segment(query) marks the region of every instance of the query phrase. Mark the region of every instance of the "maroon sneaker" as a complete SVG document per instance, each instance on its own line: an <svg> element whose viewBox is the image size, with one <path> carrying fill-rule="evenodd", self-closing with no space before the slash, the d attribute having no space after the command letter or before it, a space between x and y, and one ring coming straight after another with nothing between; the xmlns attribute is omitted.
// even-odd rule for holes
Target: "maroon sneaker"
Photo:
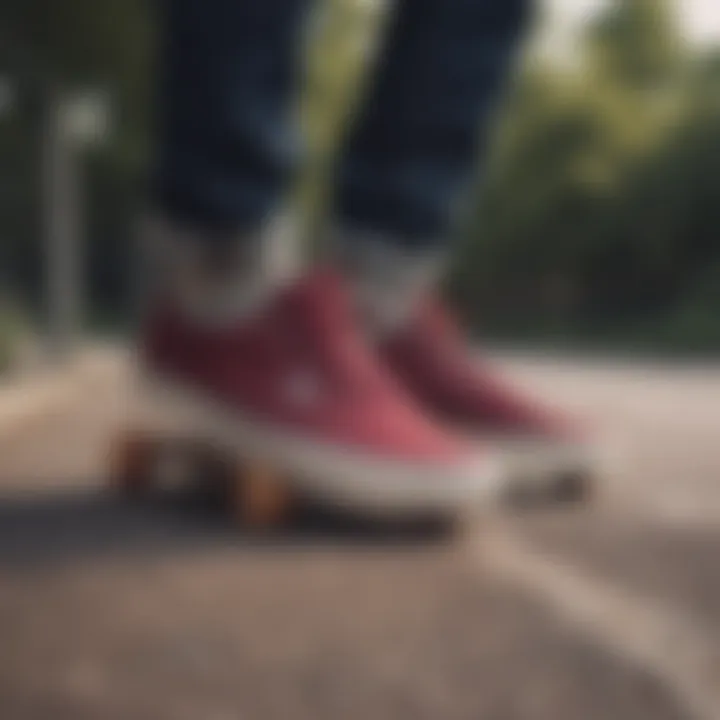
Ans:
<svg viewBox="0 0 720 720"><path fill-rule="evenodd" d="M194 322L171 308L158 309L148 321L140 347L141 364L152 380L148 391L154 390L165 414L192 423L192 432L260 458L271 458L273 464L301 484L300 489L328 501L347 504L360 509L399 512L460 509L471 503L489 501L496 496L501 478L497 462L430 418L382 365L358 329L339 279L329 272L319 272L282 291L251 316L222 328Z"/></svg>
<svg viewBox="0 0 720 720"><path fill-rule="evenodd" d="M598 466L597 443L587 427L525 395L504 380L486 360L472 355L464 337L436 298L430 298L401 330L395 332L380 349L385 363L423 405L445 421L468 429L499 450L510 479L507 487L524 498L534 498L549 492L559 499L577 500L586 498Z"/></svg>

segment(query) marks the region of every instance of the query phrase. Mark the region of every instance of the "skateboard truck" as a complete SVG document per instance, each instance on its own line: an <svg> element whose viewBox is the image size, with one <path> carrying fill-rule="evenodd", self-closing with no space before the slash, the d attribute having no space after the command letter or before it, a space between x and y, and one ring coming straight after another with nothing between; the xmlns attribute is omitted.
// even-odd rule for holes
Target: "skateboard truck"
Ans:
<svg viewBox="0 0 720 720"><path fill-rule="evenodd" d="M238 461L231 459L219 448L178 438L172 440L147 433L130 430L120 434L113 445L111 460L111 484L119 493L132 497L143 497L161 484L160 469L162 460L169 452L180 459L189 476L209 481L222 492L223 505L232 520L243 527L260 529L278 526L287 520L293 509L293 495L287 485L270 466L259 460Z"/></svg>

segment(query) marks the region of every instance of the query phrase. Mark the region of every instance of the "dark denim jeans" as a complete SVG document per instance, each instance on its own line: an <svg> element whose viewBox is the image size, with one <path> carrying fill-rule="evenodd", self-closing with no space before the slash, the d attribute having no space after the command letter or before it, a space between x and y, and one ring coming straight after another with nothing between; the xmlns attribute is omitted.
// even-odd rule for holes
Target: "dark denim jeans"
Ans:
<svg viewBox="0 0 720 720"><path fill-rule="evenodd" d="M388 236L413 247L435 247L445 237L464 186L473 175L482 149L483 131L502 86L530 0L400 0L395 5L381 54L363 106L350 129L337 172L335 215L338 225ZM281 198L300 154L292 116L308 0L164 0L164 40L157 192L160 209L171 217L208 229L211 235L252 231L273 211Z"/></svg>

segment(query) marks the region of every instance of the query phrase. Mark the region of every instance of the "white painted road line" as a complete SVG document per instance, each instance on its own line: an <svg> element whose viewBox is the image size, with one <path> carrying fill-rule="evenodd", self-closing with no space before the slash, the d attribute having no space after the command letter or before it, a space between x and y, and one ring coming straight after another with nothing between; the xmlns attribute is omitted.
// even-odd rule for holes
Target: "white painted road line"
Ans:
<svg viewBox="0 0 720 720"><path fill-rule="evenodd" d="M564 621L572 625L594 643L658 677L688 711L698 720L720 720L720 651L692 618L651 598L642 597L602 579L587 574L570 565L562 564L529 548L508 529L497 527L473 540L471 546L485 569L547 605Z"/></svg>

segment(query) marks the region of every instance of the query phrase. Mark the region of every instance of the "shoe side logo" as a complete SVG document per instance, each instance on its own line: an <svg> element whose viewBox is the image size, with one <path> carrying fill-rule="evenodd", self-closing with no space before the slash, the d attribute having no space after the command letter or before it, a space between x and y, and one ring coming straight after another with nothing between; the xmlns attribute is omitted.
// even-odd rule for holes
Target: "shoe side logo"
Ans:
<svg viewBox="0 0 720 720"><path fill-rule="evenodd" d="M322 396L322 387L319 379L316 374L308 370L300 369L287 376L283 384L283 393L286 400L291 404L297 407L310 407L319 403Z"/></svg>

